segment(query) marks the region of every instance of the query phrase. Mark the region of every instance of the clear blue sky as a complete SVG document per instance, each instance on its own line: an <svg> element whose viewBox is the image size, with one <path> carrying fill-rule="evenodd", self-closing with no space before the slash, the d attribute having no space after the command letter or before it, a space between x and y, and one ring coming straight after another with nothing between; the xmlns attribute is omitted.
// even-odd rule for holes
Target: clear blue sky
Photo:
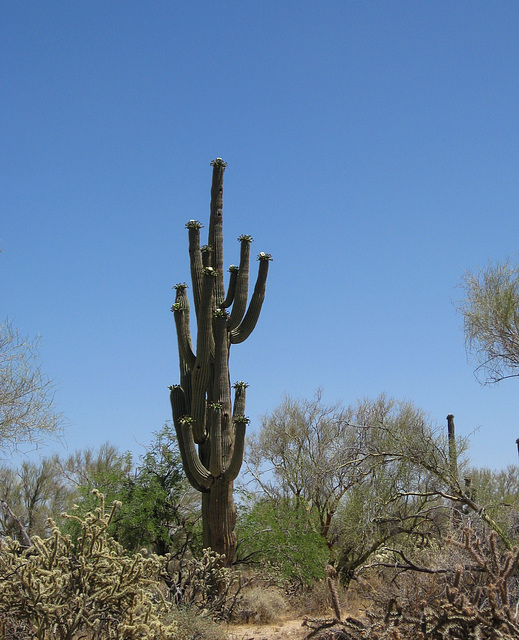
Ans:
<svg viewBox="0 0 519 640"><path fill-rule="evenodd" d="M224 192L224 233L227 265L238 261L238 236L244 232L254 237L253 251L273 253L264 311L252 338L231 350L232 379L249 381L248 414L255 429L262 414L273 409L286 393L309 398L322 385L326 400L350 402L382 393L413 401L441 425L452 412L460 435L473 433L471 455L476 465L500 468L517 461L516 439L519 435L519 380L508 380L493 388L479 386L465 352L461 319L453 306L463 272L517 254L519 233L519 3L511 1L379 2L362 1L164 2L148 1L2 2L0 13L1 248L0 313L27 335L41 334L43 368L57 381L56 403L70 422L65 435L70 450L110 442L137 452L170 417L168 385L179 382L171 286L189 279L186 220L208 221L211 160L218 156L228 161Z"/></svg>

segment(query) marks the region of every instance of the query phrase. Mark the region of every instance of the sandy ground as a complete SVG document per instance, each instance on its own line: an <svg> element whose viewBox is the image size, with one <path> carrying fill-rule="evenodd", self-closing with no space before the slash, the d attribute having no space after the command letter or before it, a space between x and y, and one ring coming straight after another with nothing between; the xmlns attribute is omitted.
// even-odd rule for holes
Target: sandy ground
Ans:
<svg viewBox="0 0 519 640"><path fill-rule="evenodd" d="M274 625L261 625L257 624L237 625L229 625L229 640L303 640L312 630L302 626L302 619L297 620L290 620L282 621Z"/></svg>

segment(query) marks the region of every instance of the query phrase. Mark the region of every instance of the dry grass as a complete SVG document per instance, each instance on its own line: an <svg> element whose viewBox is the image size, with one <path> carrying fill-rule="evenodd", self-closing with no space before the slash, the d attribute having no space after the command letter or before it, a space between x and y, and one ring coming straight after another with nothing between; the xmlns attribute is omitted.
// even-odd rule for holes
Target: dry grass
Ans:
<svg viewBox="0 0 519 640"><path fill-rule="evenodd" d="M287 611L287 604L283 595L275 588L270 588L254 587L244 592L236 612L235 619L240 622L260 624L270 624L280 620Z"/></svg>
<svg viewBox="0 0 519 640"><path fill-rule="evenodd" d="M190 608L180 608L173 614L173 618L178 626L175 636L175 640L228 640L228 633L225 625L214 622L210 617L202 615L195 606Z"/></svg>

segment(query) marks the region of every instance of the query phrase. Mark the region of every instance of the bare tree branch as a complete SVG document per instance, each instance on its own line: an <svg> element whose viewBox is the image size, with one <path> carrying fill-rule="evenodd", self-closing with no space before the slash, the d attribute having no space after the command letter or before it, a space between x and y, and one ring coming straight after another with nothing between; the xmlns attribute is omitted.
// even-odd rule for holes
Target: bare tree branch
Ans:
<svg viewBox="0 0 519 640"><path fill-rule="evenodd" d="M4 499L0 499L0 506L5 510L8 515L12 520L16 526L20 533L24 542L25 546L30 547L32 544L31 540L26 530L18 517L14 513Z"/></svg>
<svg viewBox="0 0 519 640"><path fill-rule="evenodd" d="M14 450L22 443L40 444L49 436L59 436L63 423L63 417L54 408L54 389L52 381L41 371L37 353L38 341L25 339L9 322L0 322L0 449Z"/></svg>

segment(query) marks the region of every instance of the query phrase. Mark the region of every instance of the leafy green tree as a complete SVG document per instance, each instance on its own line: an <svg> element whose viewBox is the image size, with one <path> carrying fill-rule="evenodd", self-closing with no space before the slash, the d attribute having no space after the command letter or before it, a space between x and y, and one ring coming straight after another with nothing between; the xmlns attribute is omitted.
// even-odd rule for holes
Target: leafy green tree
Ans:
<svg viewBox="0 0 519 640"><path fill-rule="evenodd" d="M241 505L237 531L238 538L237 563L251 564L273 573L293 582L296 587L308 586L325 576L325 568L330 558L330 552L325 540L320 532L317 511L308 512L303 503L294 498L275 498L263 497L256 500L249 495L249 502Z"/></svg>
<svg viewBox="0 0 519 640"><path fill-rule="evenodd" d="M473 354L478 364L476 373L481 376L482 381L488 383L496 383L506 378L519 376L519 267L513 265L507 260L503 263L490 264L476 273L467 273L462 281L465 297L458 307L463 317L465 338L468 351Z"/></svg>
<svg viewBox="0 0 519 640"><path fill-rule="evenodd" d="M400 550L415 550L430 545L433 540L438 540L450 527L450 510L446 501L432 490L431 478L425 473L413 468L403 469L401 465L381 464L348 491L342 500L331 528L335 554L335 563L343 582L348 582L359 568L370 562L374 555L380 555L393 555Z"/></svg>
<svg viewBox="0 0 519 640"><path fill-rule="evenodd" d="M0 322L0 451L12 451L24 444L40 444L49 437L59 435L64 419L55 409L53 402L53 383L41 370L38 355L38 341L25 338L8 322Z"/></svg>
<svg viewBox="0 0 519 640"><path fill-rule="evenodd" d="M132 474L128 475L118 495L122 503L120 514L114 519L114 534L127 548L138 549L144 545L153 549L156 554L163 555L169 552L184 554L188 548L199 546L199 506L196 492L191 488L183 472L181 457L174 432L169 426L165 426L162 430L155 434L154 440L140 460Z"/></svg>
<svg viewBox="0 0 519 640"><path fill-rule="evenodd" d="M500 505L504 507L508 507L516 505L519 501L519 466L515 465L509 465L504 469L498 470L494 470L487 468L477 468L469 469L468 474L470 478L473 492L484 505L486 509L493 505Z"/></svg>
<svg viewBox="0 0 519 640"><path fill-rule="evenodd" d="M77 503L80 515L96 509L97 499L92 492L96 490L102 493L109 502L118 501L123 504L111 520L110 533L129 550L139 550L145 545L161 555L172 552L183 555L188 549L201 548L198 505L194 494L183 474L181 458L174 431L166 426L154 435L154 439L143 455L135 463L130 452L122 453L112 444L106 442L98 450L90 449L79 450L65 459L57 455L39 462L24 461L19 469L0 467L0 517L0 534L16 537L26 545L33 535L43 536L49 534L48 518L62 524L59 515ZM77 536L81 532L74 530L76 520L69 520L63 526L72 528L70 532Z"/></svg>
<svg viewBox="0 0 519 640"><path fill-rule="evenodd" d="M183 474L180 454L174 431L167 425L154 435L154 440L136 463L129 452L122 454L113 445L106 443L97 451L89 449L77 452L61 463L62 473L76 486L80 513L86 513L95 508L96 497L91 492L96 489L105 495L108 502L117 501L123 503L111 521L110 534L130 551L146 547L161 555L171 552L184 553L188 547L197 544L197 525L199 514L194 502L194 494Z"/></svg>
<svg viewBox="0 0 519 640"><path fill-rule="evenodd" d="M411 549L422 547L441 534L449 524L450 505L445 496L445 490L457 477L449 453L448 440L443 431L431 424L425 413L409 402L399 402L383 394L374 400L365 399L347 408L349 428L356 434L356 462L360 470L356 480L342 499L331 529L335 553L335 561L343 581L348 581L357 569L370 560L374 554L388 553L388 549ZM460 440L457 447L460 455L458 467L463 469L463 444Z"/></svg>
<svg viewBox="0 0 519 640"><path fill-rule="evenodd" d="M72 508L75 502L82 504L83 514L95 507L96 499L91 496L92 489L102 487L111 493L112 499L120 492L125 475L132 468L127 456L119 454L116 448L106 443L97 451L90 449L79 451L65 460L56 455L36 461L23 461L17 469L6 465L0 467L0 536L12 536L28 547L33 535L46 536L50 531L49 518L60 523L60 514Z"/></svg>

